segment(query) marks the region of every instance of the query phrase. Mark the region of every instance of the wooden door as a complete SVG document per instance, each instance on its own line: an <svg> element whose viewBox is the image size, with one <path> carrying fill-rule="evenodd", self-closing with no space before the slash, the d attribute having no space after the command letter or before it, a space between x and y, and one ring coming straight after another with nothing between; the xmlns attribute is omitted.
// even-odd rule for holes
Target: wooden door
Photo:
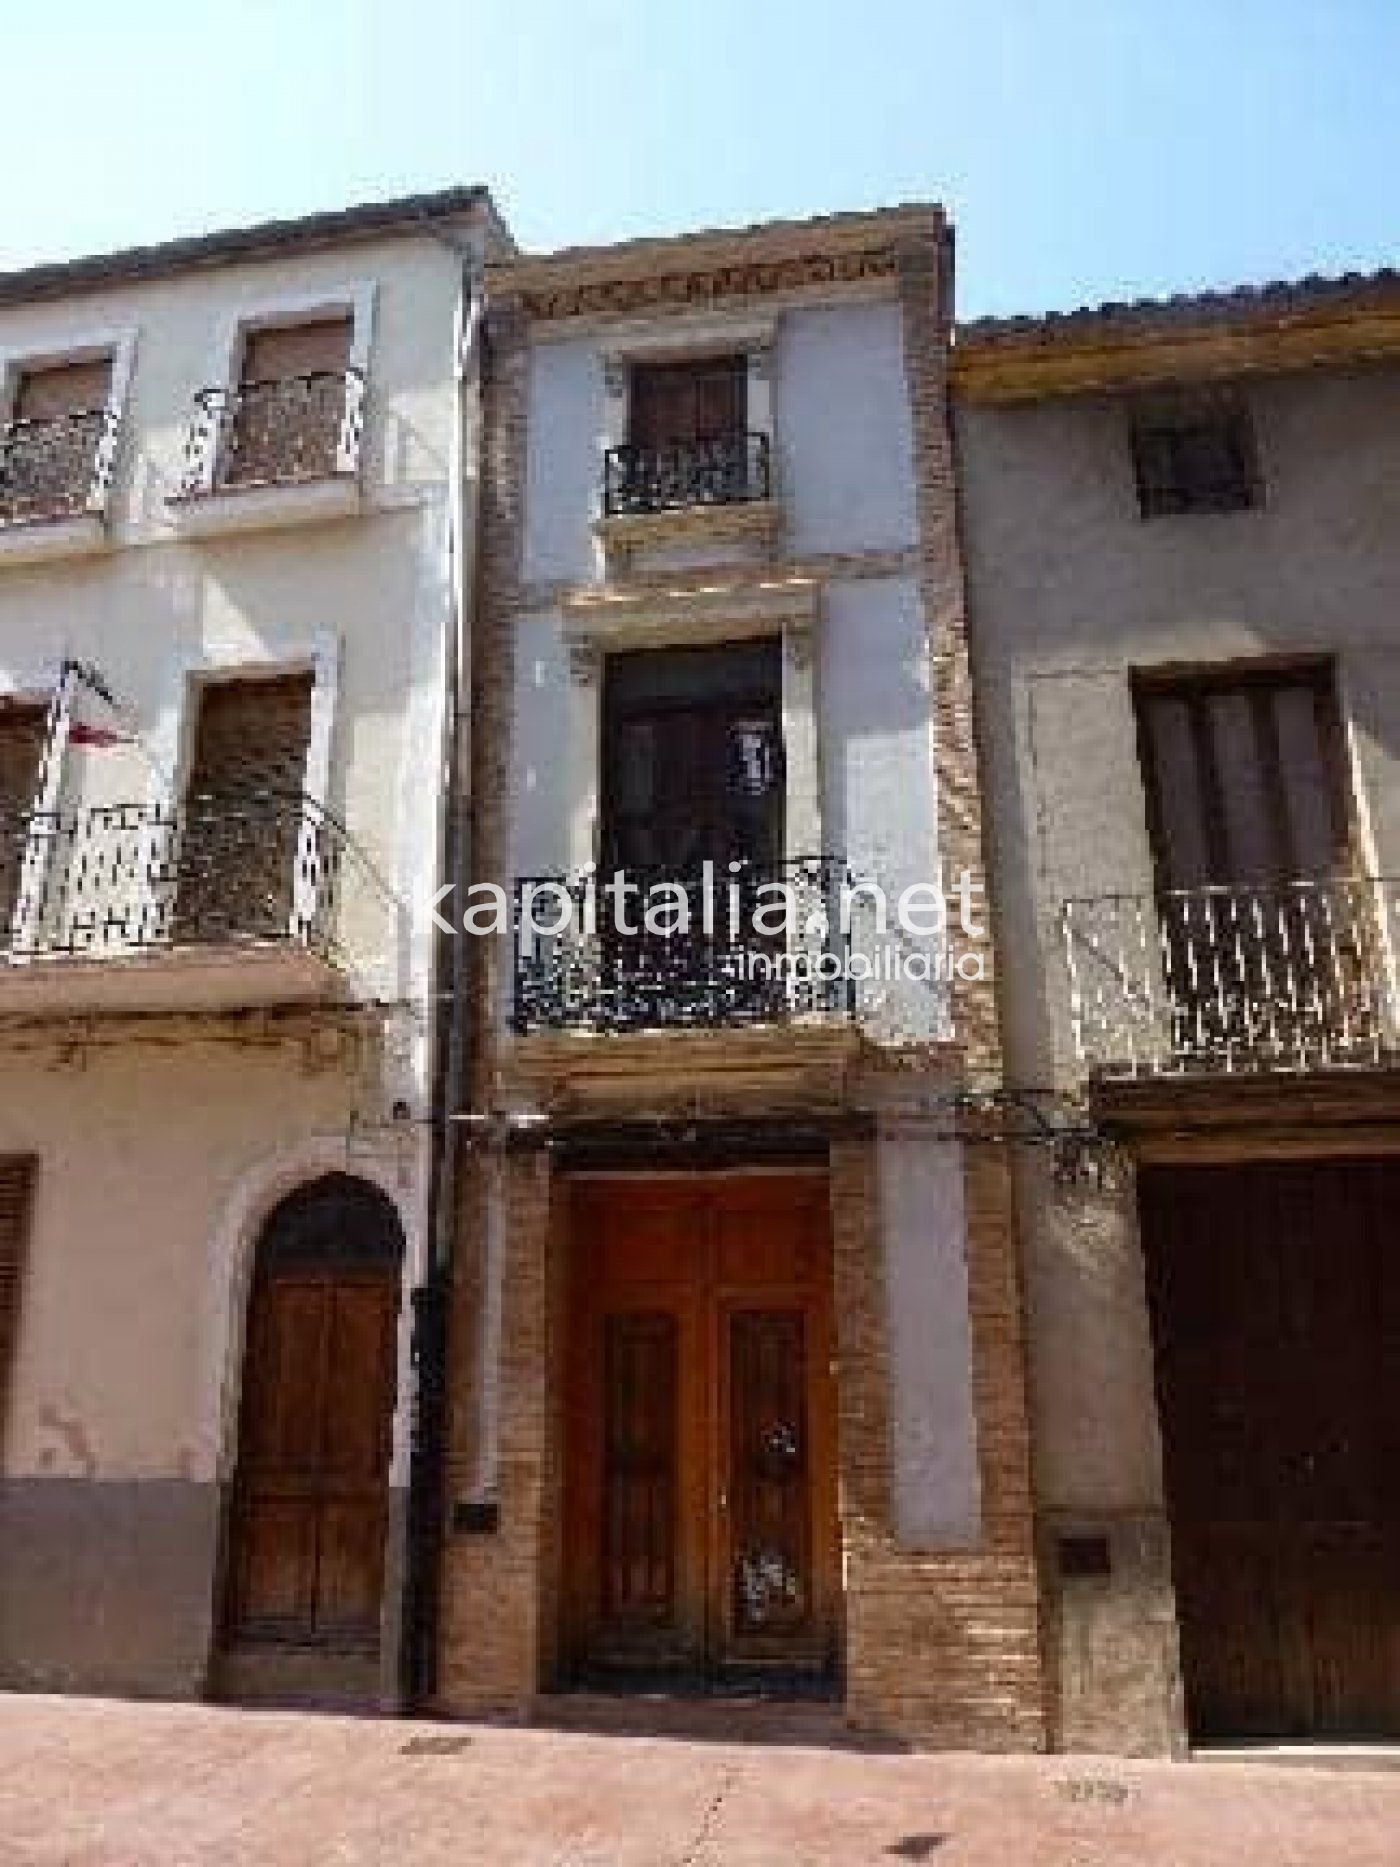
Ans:
<svg viewBox="0 0 1400 1867"><path fill-rule="evenodd" d="M603 904L603 986L618 1022L663 1023L712 1018L714 1002L753 1017L787 1010L784 979L745 964L745 948L771 952L783 942L751 933L753 910L768 899L759 889L778 879L783 850L784 767L781 728L781 659L779 642L767 639L715 648L642 651L608 657L604 684L602 845L604 877L622 871L645 890L662 885L685 888L690 917L684 930L651 931L634 917L627 932L616 930L607 900ZM708 861L718 898L738 905L732 928L725 906L706 927L703 874Z"/></svg>
<svg viewBox="0 0 1400 1867"><path fill-rule="evenodd" d="M344 1651L372 1651L378 1644L387 1517L389 1456L395 1389L399 1267L387 1251L335 1260L312 1229L262 1257L251 1294L242 1394L239 1453L230 1531L228 1634L232 1644L309 1644Z"/></svg>
<svg viewBox="0 0 1400 1867"><path fill-rule="evenodd" d="M563 1646L574 1679L711 1681L744 1672L826 1674L835 1666L838 1586L827 1191L823 1176L738 1176L713 1179L656 1177L580 1180L574 1188L567 1510L569 1527Z"/></svg>
<svg viewBox="0 0 1400 1867"><path fill-rule="evenodd" d="M607 871L620 867L651 881L659 874L682 879L696 874L707 859L722 869L731 859L771 871L782 856L784 781L781 730L781 647L774 638L714 648L640 651L607 657L604 686L603 863Z"/></svg>
<svg viewBox="0 0 1400 1867"><path fill-rule="evenodd" d="M1400 1162L1358 1160L1143 1169L1140 1184L1183 1657L1193 1735L1197 1740L1400 1736L1400 1510L1392 1477L1400 1457L1400 1269L1390 1236L1400 1204Z"/></svg>

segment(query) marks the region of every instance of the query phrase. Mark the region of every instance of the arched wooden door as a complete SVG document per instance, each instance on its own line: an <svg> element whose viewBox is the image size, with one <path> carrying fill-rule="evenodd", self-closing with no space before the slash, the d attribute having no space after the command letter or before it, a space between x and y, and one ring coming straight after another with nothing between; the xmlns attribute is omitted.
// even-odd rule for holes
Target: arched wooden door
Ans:
<svg viewBox="0 0 1400 1867"><path fill-rule="evenodd" d="M233 1490L225 1626L229 1646L291 1645L367 1654L378 1645L387 1519L390 1445L396 1381L396 1338L403 1240L396 1213L385 1195L364 1181L334 1173L296 1191L275 1208L259 1241L248 1313L237 1468Z"/></svg>

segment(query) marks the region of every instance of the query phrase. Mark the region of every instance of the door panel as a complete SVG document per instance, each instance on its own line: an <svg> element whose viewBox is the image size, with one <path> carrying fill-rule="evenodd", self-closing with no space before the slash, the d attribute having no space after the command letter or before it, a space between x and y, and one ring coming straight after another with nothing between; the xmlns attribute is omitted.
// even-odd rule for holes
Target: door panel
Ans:
<svg viewBox="0 0 1400 1867"><path fill-rule="evenodd" d="M264 1483L246 1497L236 1524L238 1567L234 1616L241 1633L293 1636L308 1623L314 1611L315 1513L311 1503L297 1494L280 1494L273 1483Z"/></svg>
<svg viewBox="0 0 1400 1867"><path fill-rule="evenodd" d="M603 1410L603 1613L613 1624L630 1624L643 1635L674 1625L677 1600L677 1536L679 1463L679 1332L677 1316L663 1311L607 1316L604 1329Z"/></svg>
<svg viewBox="0 0 1400 1867"><path fill-rule="evenodd" d="M576 1182L573 1190L570 1415L566 1508L568 1525L564 1648L574 1679L651 1670L677 1682L715 1677L731 1667L754 1665L822 1673L835 1663L837 1564L829 1305L829 1218L824 1177L785 1176L663 1177Z"/></svg>
<svg viewBox="0 0 1400 1867"><path fill-rule="evenodd" d="M1400 1279L1390 1234L1400 1202L1400 1162L1371 1159L1141 1170L1140 1189L1183 1653L1193 1734L1199 1739L1400 1735L1400 1509L1391 1477L1400 1453Z"/></svg>
<svg viewBox="0 0 1400 1867"><path fill-rule="evenodd" d="M397 1271L391 1266L341 1270L278 1267L256 1279L250 1309L238 1468L231 1527L229 1633L235 1641L273 1640L371 1647L377 1640L382 1589L389 1447L394 1392Z"/></svg>
<svg viewBox="0 0 1400 1867"><path fill-rule="evenodd" d="M800 1309L738 1310L727 1317L727 1408L729 1428L726 1531L730 1602L729 1635L736 1648L747 1639L766 1643L808 1630L812 1618L811 1524L805 1315Z"/></svg>

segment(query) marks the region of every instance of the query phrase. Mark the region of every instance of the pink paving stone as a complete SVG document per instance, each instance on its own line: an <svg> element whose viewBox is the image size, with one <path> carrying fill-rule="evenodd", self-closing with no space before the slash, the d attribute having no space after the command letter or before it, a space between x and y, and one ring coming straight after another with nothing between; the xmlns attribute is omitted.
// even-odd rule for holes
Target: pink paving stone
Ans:
<svg viewBox="0 0 1400 1867"><path fill-rule="evenodd" d="M413 1722L42 1697L0 1696L0 1862L5 1867L303 1867L448 1867L818 1867L925 1861L951 1867L1400 1867L1400 1772L1225 1762L1136 1762L1082 1757L1010 1758L865 1750L834 1736L815 1742L821 1724L795 1719L789 1741L750 1741L693 1736Z"/></svg>

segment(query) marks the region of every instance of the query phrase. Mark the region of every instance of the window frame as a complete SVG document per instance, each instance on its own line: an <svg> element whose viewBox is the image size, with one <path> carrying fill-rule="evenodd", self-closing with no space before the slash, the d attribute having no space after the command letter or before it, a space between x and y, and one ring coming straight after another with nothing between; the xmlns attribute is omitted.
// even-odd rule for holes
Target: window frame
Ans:
<svg viewBox="0 0 1400 1867"><path fill-rule="evenodd" d="M106 435L98 445L82 511L0 524L0 556L13 546L23 551L28 541L46 538L52 550L100 544L110 515L118 458L134 372L138 333L135 326L80 328L52 340L0 348L0 433L7 432L13 420L20 384L26 375L67 365L109 360L110 370L105 408L110 419Z"/></svg>
<svg viewBox="0 0 1400 1867"><path fill-rule="evenodd" d="M1311 687L1318 710L1320 752L1325 764L1340 828L1339 847L1344 867L1359 864L1362 847L1359 799L1349 748L1338 664L1334 656L1318 655L1137 667L1129 671L1137 749L1155 891L1170 894L1177 886L1169 872L1170 853L1149 719L1152 701L1177 699L1194 710L1201 708L1219 696L1270 694L1285 687ZM1213 864L1224 845L1220 798L1221 779L1212 756L1210 768L1197 767L1209 794L1202 797ZM1210 886L1236 885L1223 873Z"/></svg>
<svg viewBox="0 0 1400 1867"><path fill-rule="evenodd" d="M778 315L758 319L672 318L660 329L655 323L620 327L610 332L598 351L605 395L599 453L598 516L602 515L602 464L609 450L628 445L630 439L633 371L637 365L682 365L729 357L745 359L745 431L765 437L770 459L770 499L776 496L775 423L772 384Z"/></svg>
<svg viewBox="0 0 1400 1867"><path fill-rule="evenodd" d="M303 779L303 795L315 805L328 810L341 675L342 639L334 631L319 631L305 644L289 644L278 654L183 659L172 671L174 707L164 715L169 725L151 746L157 765L171 774L165 800L175 812L183 811L187 802L196 746L200 695L205 687L221 683L311 674L310 726ZM306 860L298 860L293 912L308 913L314 904L315 884L307 879L313 872ZM310 855L311 829L303 827L304 855Z"/></svg>
<svg viewBox="0 0 1400 1867"><path fill-rule="evenodd" d="M351 323L346 375L357 376L367 399L377 306L377 281L367 278L317 292L254 300L226 315L218 327L205 380L199 387L221 397L223 406L240 391L246 338L252 333L347 317ZM314 503L328 489L351 487L357 498L366 453L362 421L352 450L341 448L333 474L312 480L251 486L221 486L218 481L219 447L210 439L199 450L197 458L187 458L186 470L172 504L185 510L200 502L243 501L277 505ZM198 417L191 414L191 435Z"/></svg>

